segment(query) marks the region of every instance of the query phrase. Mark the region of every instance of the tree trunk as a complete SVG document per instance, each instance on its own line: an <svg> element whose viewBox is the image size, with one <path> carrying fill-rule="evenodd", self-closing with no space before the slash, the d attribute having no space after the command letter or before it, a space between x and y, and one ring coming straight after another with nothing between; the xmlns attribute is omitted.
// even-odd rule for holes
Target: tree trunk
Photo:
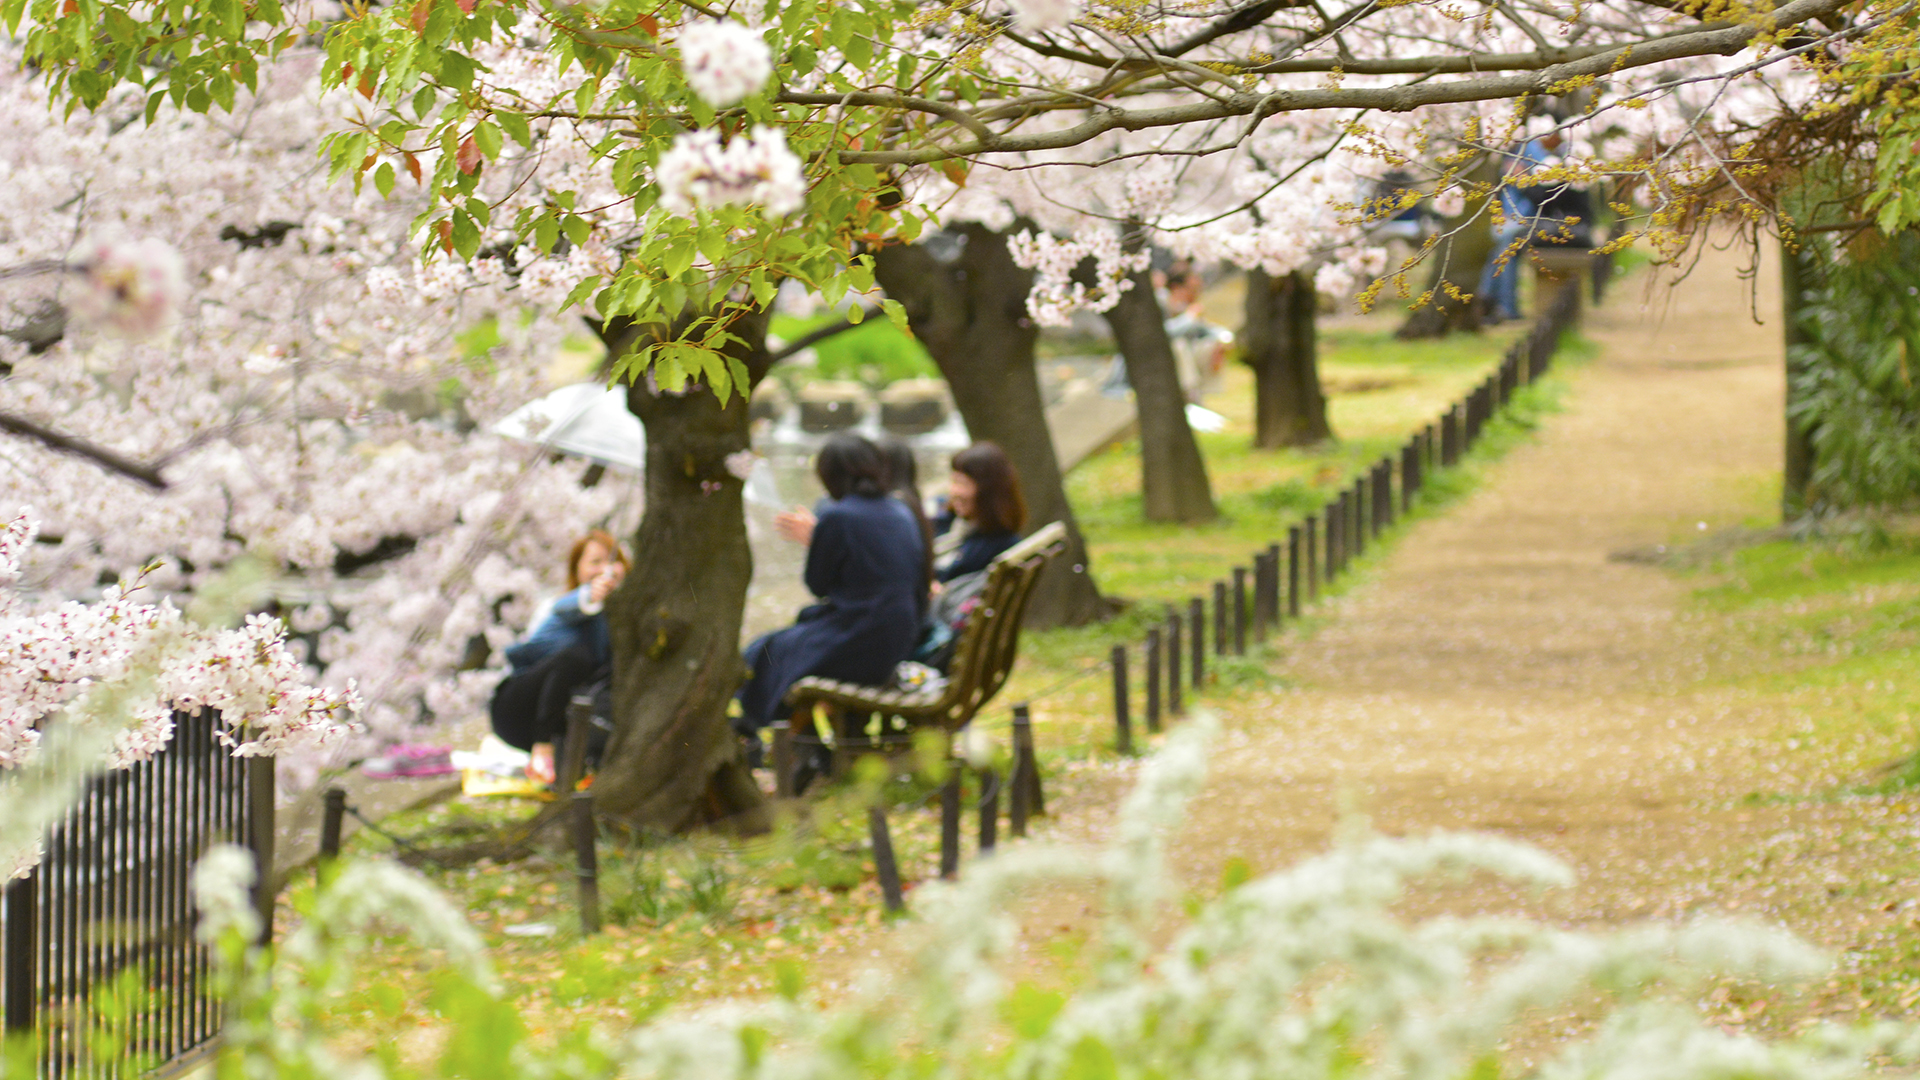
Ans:
<svg viewBox="0 0 1920 1080"><path fill-rule="evenodd" d="M1456 331L1476 331L1480 329L1480 277L1494 246L1491 215L1485 211L1488 195L1469 199L1460 216L1446 220L1441 240L1426 254L1430 265L1427 303L1411 313L1397 330L1395 336L1404 340L1442 337ZM1471 179L1490 187L1498 177L1496 163L1490 155L1474 171ZM1520 272L1520 258L1511 260L1507 273Z"/></svg>
<svg viewBox="0 0 1920 1080"><path fill-rule="evenodd" d="M1081 625L1109 617L1113 606L1100 595L1091 574L1087 551L1068 501L1046 418L1033 355L1037 331L1024 309L1032 275L1013 264L1003 236L975 224L954 230L966 240L956 257L943 263L923 245L885 247L876 252L876 277L882 288L905 308L915 336L928 350L948 382L957 407L973 438L992 441L1006 450L1020 475L1033 525L1061 521L1068 529L1067 549L1038 581L1025 621L1029 628Z"/></svg>
<svg viewBox="0 0 1920 1080"><path fill-rule="evenodd" d="M1301 270L1277 278L1258 268L1246 272L1246 295L1241 358L1253 371L1255 379L1255 447L1263 449L1309 446L1333 439L1317 367L1317 296L1311 275Z"/></svg>
<svg viewBox="0 0 1920 1080"><path fill-rule="evenodd" d="M1784 405L1785 434L1781 512L1784 521L1794 521L1807 513L1813 461L1811 432L1791 416L1797 398L1796 384L1803 371L1803 365L1794 358L1794 347L1809 344L1808 336L1799 322L1806 295L1818 272L1815 252L1804 246L1794 250L1783 242L1780 246L1783 332L1785 350L1786 382Z"/></svg>
<svg viewBox="0 0 1920 1080"><path fill-rule="evenodd" d="M1186 399L1178 377L1177 363L1165 327L1165 316L1146 269L1131 275L1132 286L1105 315L1126 364L1129 382L1133 389L1140 430L1144 516L1150 522L1205 523L1217 517L1205 464L1185 413Z"/></svg>
<svg viewBox="0 0 1920 1080"><path fill-rule="evenodd" d="M700 384L679 395L662 393L644 377L628 389L629 408L644 424L647 444L644 517L634 538L634 571L609 600L607 610L614 654L615 732L604 754L594 789L597 812L635 829L672 833L711 823L748 833L769 827L768 807L743 761L726 716L727 705L745 676L739 638L752 563L743 514L743 482L726 470L726 456L750 448L746 393L743 387L724 404ZM770 367L764 345L767 317L759 313L741 318L732 331L747 341L729 347L746 362L755 383ZM612 356L633 348L641 334L622 325L605 333Z"/></svg>

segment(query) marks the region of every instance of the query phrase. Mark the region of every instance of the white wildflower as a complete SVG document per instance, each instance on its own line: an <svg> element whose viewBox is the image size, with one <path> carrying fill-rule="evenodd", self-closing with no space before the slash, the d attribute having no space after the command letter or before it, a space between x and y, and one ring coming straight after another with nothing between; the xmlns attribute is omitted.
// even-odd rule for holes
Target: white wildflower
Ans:
<svg viewBox="0 0 1920 1080"><path fill-rule="evenodd" d="M725 468L730 474L744 482L751 476L759 457L752 449L746 449L727 455L724 459Z"/></svg>
<svg viewBox="0 0 1920 1080"><path fill-rule="evenodd" d="M196 939L211 945L218 942L230 931L236 932L242 940L251 942L258 939L261 923L250 892L258 876L252 854L245 849L231 844L221 844L209 848L196 865L192 875L191 884L195 906L201 915L195 930Z"/></svg>
<svg viewBox="0 0 1920 1080"><path fill-rule="evenodd" d="M747 27L731 20L692 21L681 28L677 42L687 83L701 99L717 108L725 108L738 103L762 88L773 73L772 55L762 38Z"/></svg>

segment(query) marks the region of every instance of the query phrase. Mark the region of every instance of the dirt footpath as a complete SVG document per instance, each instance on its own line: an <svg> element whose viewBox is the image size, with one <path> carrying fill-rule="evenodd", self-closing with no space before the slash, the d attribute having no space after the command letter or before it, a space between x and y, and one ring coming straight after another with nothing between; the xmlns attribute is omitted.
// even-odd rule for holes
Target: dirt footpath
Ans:
<svg viewBox="0 0 1920 1080"><path fill-rule="evenodd" d="M1385 834L1418 833L1440 828L1486 830L1538 845L1570 861L1582 883L1544 899L1505 898L1486 887L1435 901L1442 906L1507 906L1509 900L1571 924L1672 917L1705 910L1761 914L1841 949L1860 940L1858 912L1808 916L1797 904L1809 891L1845 878L1834 838L1854 811L1818 805L1748 807L1741 795L1816 782L1783 774L1783 717L1704 678L1713 640L1704 619L1689 616L1684 584L1663 569L1608 556L1698 536L1768 511L1781 458L1783 373L1774 274L1764 267L1757 287L1764 325L1754 323L1737 255L1714 251L1678 286L1627 287L1585 323L1601 354L1571 373L1565 411L1549 418L1536 438L1491 467L1477 492L1405 534L1346 596L1325 607L1318 631L1283 643L1286 687L1230 708L1208 787L1176 849L1176 864L1192 887L1207 888L1236 855L1265 872L1324 848L1342 812L1360 812ZM1111 813L1102 796L1068 809L1060 833L1096 839Z"/></svg>

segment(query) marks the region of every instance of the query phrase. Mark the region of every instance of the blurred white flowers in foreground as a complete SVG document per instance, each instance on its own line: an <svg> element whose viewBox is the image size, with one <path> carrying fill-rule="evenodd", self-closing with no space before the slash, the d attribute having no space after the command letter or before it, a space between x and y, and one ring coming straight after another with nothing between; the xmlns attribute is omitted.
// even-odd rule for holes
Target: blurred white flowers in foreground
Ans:
<svg viewBox="0 0 1920 1080"><path fill-rule="evenodd" d="M691 21L680 29L677 45L682 58L683 72L688 84L701 99L716 108L730 107L759 90L771 76L773 70L771 53L761 37L748 28L732 20Z"/></svg>

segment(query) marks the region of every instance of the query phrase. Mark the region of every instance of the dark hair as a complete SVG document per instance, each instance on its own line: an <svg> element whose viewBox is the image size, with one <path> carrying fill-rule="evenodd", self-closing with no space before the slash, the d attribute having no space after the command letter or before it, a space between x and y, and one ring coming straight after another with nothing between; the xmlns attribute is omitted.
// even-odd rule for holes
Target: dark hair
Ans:
<svg viewBox="0 0 1920 1080"><path fill-rule="evenodd" d="M952 469L972 479L977 487L973 523L978 532L1022 534L1027 525L1027 509L1018 475L1005 451L992 441L980 441L955 454L951 462Z"/></svg>
<svg viewBox="0 0 1920 1080"><path fill-rule="evenodd" d="M888 470L886 460L876 446L864 437L848 434L839 434L830 438L818 453L815 472L831 498L838 499L854 494L872 497L885 496L888 490Z"/></svg>
<svg viewBox="0 0 1920 1080"><path fill-rule="evenodd" d="M911 446L901 439L889 438L880 444L879 448L888 465L888 488L891 495L905 504L910 511L919 529L923 545L923 563L920 598L925 598L934 578L933 535L931 524L925 514L923 499L917 486L917 464Z"/></svg>
<svg viewBox="0 0 1920 1080"><path fill-rule="evenodd" d="M619 562L624 570L631 571L631 564L628 555L613 535L605 530L594 529L575 541L570 550L567 562L567 587L569 591L578 588L582 583L579 576L579 565L588 545L592 543L599 543L607 550L612 558Z"/></svg>

